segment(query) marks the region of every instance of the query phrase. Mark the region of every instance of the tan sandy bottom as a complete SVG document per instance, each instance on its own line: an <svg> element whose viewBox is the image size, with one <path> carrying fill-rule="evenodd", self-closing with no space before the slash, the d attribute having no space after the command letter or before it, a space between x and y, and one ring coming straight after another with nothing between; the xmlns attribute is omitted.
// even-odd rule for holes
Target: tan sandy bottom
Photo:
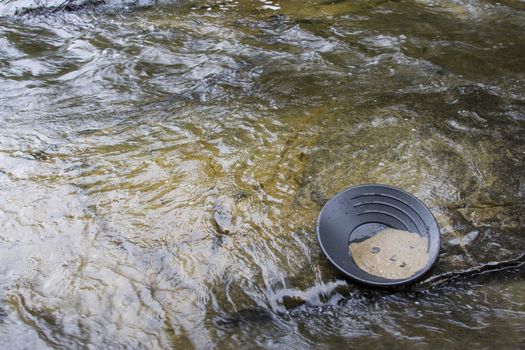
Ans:
<svg viewBox="0 0 525 350"><path fill-rule="evenodd" d="M361 242L350 244L349 248L353 258L358 267L370 274L376 276L389 279L402 279L410 277L425 266L429 258L428 251L428 240L420 235L406 231L388 228L381 231L369 238Z"/></svg>

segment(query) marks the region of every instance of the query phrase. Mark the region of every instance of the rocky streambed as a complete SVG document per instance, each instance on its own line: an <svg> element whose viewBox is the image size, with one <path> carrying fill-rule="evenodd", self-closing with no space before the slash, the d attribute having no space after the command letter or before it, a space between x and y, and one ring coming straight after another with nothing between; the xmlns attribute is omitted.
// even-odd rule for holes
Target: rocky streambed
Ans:
<svg viewBox="0 0 525 350"><path fill-rule="evenodd" d="M0 35L0 348L238 348L250 344L257 348L332 348L354 344L360 347L524 347L524 301L525 94L523 6L519 1L254 1L185 2L136 5L50 6L16 15L10 2L1 2ZM315 223L321 206L339 190L361 183L382 183L400 187L421 198L434 213L442 230L442 253L436 269L418 284L403 290L380 291L360 287L337 273L321 253L315 237Z"/></svg>

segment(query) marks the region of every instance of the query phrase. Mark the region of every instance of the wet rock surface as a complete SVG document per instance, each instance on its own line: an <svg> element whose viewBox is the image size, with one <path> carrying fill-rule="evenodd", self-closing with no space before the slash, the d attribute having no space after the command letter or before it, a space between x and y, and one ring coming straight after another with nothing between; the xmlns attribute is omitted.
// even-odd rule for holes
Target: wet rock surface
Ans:
<svg viewBox="0 0 525 350"><path fill-rule="evenodd" d="M16 16L29 15L33 16L44 15L48 15L62 11L74 11L89 7L93 7L106 3L101 0L2 0L0 3L0 16Z"/></svg>

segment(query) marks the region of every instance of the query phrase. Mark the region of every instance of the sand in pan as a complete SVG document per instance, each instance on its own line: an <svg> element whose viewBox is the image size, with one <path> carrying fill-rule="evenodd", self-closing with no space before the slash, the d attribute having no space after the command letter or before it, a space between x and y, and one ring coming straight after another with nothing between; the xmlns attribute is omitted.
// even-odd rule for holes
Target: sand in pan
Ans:
<svg viewBox="0 0 525 350"><path fill-rule="evenodd" d="M349 247L353 258L358 267L370 274L376 276L389 279L402 279L410 277L424 267L429 259L428 251L428 240L420 236L416 233L388 228L381 231L369 238L359 243L351 243Z"/></svg>

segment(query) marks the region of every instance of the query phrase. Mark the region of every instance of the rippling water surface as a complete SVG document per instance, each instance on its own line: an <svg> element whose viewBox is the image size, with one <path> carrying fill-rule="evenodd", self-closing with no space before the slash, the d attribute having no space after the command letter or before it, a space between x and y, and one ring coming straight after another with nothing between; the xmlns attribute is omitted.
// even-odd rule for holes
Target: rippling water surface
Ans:
<svg viewBox="0 0 525 350"><path fill-rule="evenodd" d="M358 348L525 348L525 290L523 258L525 247L525 8L523 1L455 0L339 1L332 2L295 0L156 3L112 3L74 7L36 6L28 14L11 16L18 2L1 0L0 25L0 348L81 348ZM357 286L339 275L322 256L315 237L315 221L322 204L336 192L354 184L375 182L397 185L419 196L433 211L442 227L442 252L439 264L427 280L405 291L376 291ZM494 264L506 260L505 270ZM496 271L479 272L492 265Z"/></svg>

